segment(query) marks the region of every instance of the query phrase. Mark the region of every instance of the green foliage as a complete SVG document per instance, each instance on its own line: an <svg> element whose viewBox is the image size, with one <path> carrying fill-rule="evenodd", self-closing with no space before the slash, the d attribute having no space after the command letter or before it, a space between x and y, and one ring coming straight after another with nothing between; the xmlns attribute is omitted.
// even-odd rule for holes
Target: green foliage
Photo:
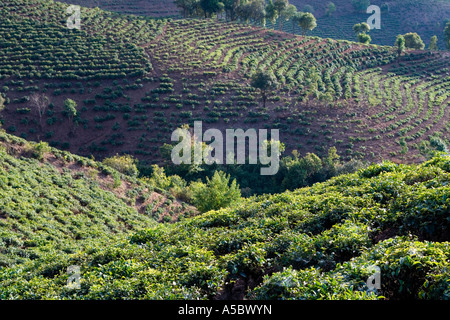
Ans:
<svg viewBox="0 0 450 320"><path fill-rule="evenodd" d="M119 156L120 155L115 155L115 156L107 158L105 158L102 162L103 164L111 167L122 173L133 177L137 177L139 173L136 163L137 163L137 160L133 158L133 157L129 155L125 155Z"/></svg>
<svg viewBox="0 0 450 320"><path fill-rule="evenodd" d="M434 51L438 50L438 44L437 46L438 39L436 35L434 35L431 39L429 44L428 49Z"/></svg>
<svg viewBox="0 0 450 320"><path fill-rule="evenodd" d="M361 12L366 10L370 5L370 0L352 0L352 5L355 10Z"/></svg>
<svg viewBox="0 0 450 320"><path fill-rule="evenodd" d="M450 50L450 22L447 22L446 27L445 25L444 32L445 44L447 49Z"/></svg>
<svg viewBox="0 0 450 320"><path fill-rule="evenodd" d="M254 288L246 287L242 297L259 299L449 299L449 223L447 215L450 174L450 157L441 155L419 165L397 165L387 162L373 165L356 173L338 176L312 186L282 193L241 199L234 205L170 224L156 224L148 217L125 205L123 200L102 189L88 177L72 176L70 170L60 173L51 164L43 164L34 159L16 158L0 148L0 215L0 271L1 299L211 299L226 294L225 285L231 290L243 279L261 279ZM204 205L224 206L223 194L238 200L239 190L223 172L217 172L211 180L196 189ZM69 265L79 265L81 270L81 290L72 290L66 287ZM366 281L373 272L372 266L379 266L381 274L381 290L371 291L367 288ZM328 156L322 160L324 166L339 168L336 150L329 150ZM170 187L164 172L155 168L161 186ZM2 144L24 141L4 134ZM307 156L312 164L320 161L312 155ZM66 159L76 157L66 153Z"/></svg>
<svg viewBox="0 0 450 320"><path fill-rule="evenodd" d="M408 33L404 35L403 34L405 41L405 46L406 48L417 49L421 50L425 48L425 45L420 36L416 33Z"/></svg>
<svg viewBox="0 0 450 320"><path fill-rule="evenodd" d="M220 171L216 171L211 179L206 178L206 184L199 182L195 182L191 184L193 204L202 212L206 212L211 210L215 210L226 207L239 200L241 195L239 187L236 183L235 178L230 184L230 176Z"/></svg>
<svg viewBox="0 0 450 320"><path fill-rule="evenodd" d="M362 33L358 34L358 41L361 43L366 44L370 44L371 40L371 39L370 35Z"/></svg>

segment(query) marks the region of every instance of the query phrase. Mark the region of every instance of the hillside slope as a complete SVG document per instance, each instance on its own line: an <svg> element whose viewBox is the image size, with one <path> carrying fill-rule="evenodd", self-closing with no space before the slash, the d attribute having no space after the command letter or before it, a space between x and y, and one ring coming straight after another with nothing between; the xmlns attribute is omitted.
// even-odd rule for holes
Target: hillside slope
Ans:
<svg viewBox="0 0 450 320"><path fill-rule="evenodd" d="M61 193L58 179L51 183L53 194L42 198L35 194L36 202L23 202L23 197L32 192L44 194L42 189L28 190L24 183L7 204L27 211L14 210L14 214L2 205L0 222L2 247L0 273L0 299L301 299L450 299L450 256L449 207L450 157L440 156L420 165L397 165L389 162L373 165L354 174L340 176L311 187L275 195L268 195L247 199L233 207L212 212L172 224L152 224L129 209L123 212L123 205L104 194L92 203L96 209L86 213L82 207L75 216L66 202L63 209L35 212L30 207L38 207L47 201L58 202ZM1 183L7 185L4 173L20 178L14 171L27 169L23 179L35 174L28 166L38 163L8 157L2 150L3 167ZM80 267L80 285L78 289L69 288L67 268L72 265ZM366 282L377 266L381 275L381 290L369 291ZM117 224L124 226L124 222L117 222L119 216L134 228L122 234ZM80 234L79 225L92 225ZM112 210L98 215L96 210L103 210L103 206ZM73 201L69 191L62 195Z"/></svg>
<svg viewBox="0 0 450 320"><path fill-rule="evenodd" d="M394 47L363 45L352 42L299 36L257 27L206 20L156 20L82 8L82 31L67 30L61 17L68 5L57 2L38 0L5 0L0 4L3 20L2 42L9 45L0 49L0 84L8 102L1 114L3 126L10 132L34 141L44 140L55 146L82 155L100 158L123 152L134 155L144 162L161 162L160 145L170 141L171 132L185 123L192 125L195 120L203 120L205 130L211 127L220 129L235 128L280 129L280 140L286 144L286 151L313 152L321 156L334 145L345 158L364 158L370 161L388 159L404 162L417 162L425 160L419 149L433 135L449 143L450 76L448 68L450 57L446 52L408 51L398 60ZM250 77L259 69L272 70L281 86L270 94L266 108L262 108L260 93L250 86ZM76 100L79 110L74 132L69 132L70 121L61 111L65 98ZM28 101L33 93L44 93L52 103L41 119ZM28 55L20 58L11 48L18 42ZM51 56L43 43L52 43L59 54ZM73 41L60 41L64 35L69 35ZM14 37L17 30L29 37ZM39 27L51 32L39 33ZM110 52L106 57L101 51Z"/></svg>
<svg viewBox="0 0 450 320"><path fill-rule="evenodd" d="M167 221L176 220L191 209L194 214L195 209L179 202L170 195L157 193L152 185L144 181L122 174L103 164L62 151L46 147L44 143L34 144L0 131L0 267L21 264L50 254L56 258L94 246L106 246L109 241L127 236L131 233L154 225L165 216L171 217ZM48 260L49 264L57 262Z"/></svg>
<svg viewBox="0 0 450 320"><path fill-rule="evenodd" d="M444 49L443 30L446 22L450 17L450 0L371 0L370 4L384 8L381 15L381 30L371 30L372 43L383 45L393 45L398 34L404 34L410 32L417 32L427 45L434 34L438 37L440 49ZM318 20L318 26L311 34L321 37L337 39L356 40L352 28L354 24L367 21L370 14L356 11L352 5L352 0L333 0L337 10L330 16L326 16L326 10L329 0L290 0L289 2L297 7L298 11L303 11L306 6L312 6L313 13ZM127 13L157 17L181 17L180 12L173 0L168 1L152 0L143 1L115 0L100 1L94 0L64 0L63 2L90 7L96 6L102 9L123 13ZM291 22L285 22L283 28L287 32L292 32ZM387 5L386 9L382 6Z"/></svg>

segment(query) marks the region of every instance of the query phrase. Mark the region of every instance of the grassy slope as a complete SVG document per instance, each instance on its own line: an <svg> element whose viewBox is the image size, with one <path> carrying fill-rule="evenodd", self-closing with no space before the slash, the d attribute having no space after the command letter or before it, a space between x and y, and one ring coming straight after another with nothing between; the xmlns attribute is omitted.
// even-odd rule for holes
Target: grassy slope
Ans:
<svg viewBox="0 0 450 320"><path fill-rule="evenodd" d="M373 299L383 296L389 299L410 298L438 299L449 298L449 205L450 157L438 157L417 166L396 165L389 162L374 165L355 174L340 176L311 187L276 195L267 195L245 200L232 208L209 212L203 215L172 224L155 224L151 218L139 214L111 193L103 190L88 178L73 178L70 168L61 174L51 165L31 159L11 156L3 150L1 154L2 203L0 209L1 244L0 299L102 299L123 298L146 299L228 299L232 298L271 299L281 298L296 299ZM368 292L365 283L373 264L381 268L382 289L375 294ZM66 287L69 265L79 265L81 269L81 289L75 290ZM10 142L2 142L11 153L21 151ZM3 134L3 141L17 139Z"/></svg>

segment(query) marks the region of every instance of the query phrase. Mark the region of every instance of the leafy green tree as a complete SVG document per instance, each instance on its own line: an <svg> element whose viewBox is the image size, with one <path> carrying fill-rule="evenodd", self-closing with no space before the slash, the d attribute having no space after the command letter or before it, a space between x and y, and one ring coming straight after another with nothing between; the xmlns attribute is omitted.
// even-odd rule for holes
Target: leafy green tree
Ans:
<svg viewBox="0 0 450 320"><path fill-rule="evenodd" d="M302 29L302 35L306 35L307 30L308 31L312 31L317 25L316 19L312 13L310 13L306 12L308 13L303 13L299 19L298 22L299 27Z"/></svg>
<svg viewBox="0 0 450 320"><path fill-rule="evenodd" d="M304 12L314 13L315 10L313 6L308 4L304 6L303 11Z"/></svg>
<svg viewBox="0 0 450 320"><path fill-rule="evenodd" d="M278 17L278 13L276 8L272 0L268 0L270 1L268 2L265 9L266 13L266 17L272 24L274 29L275 27L275 23Z"/></svg>
<svg viewBox="0 0 450 320"><path fill-rule="evenodd" d="M421 50L425 48L425 45L420 36L416 33L408 33L404 35L405 43L405 47L408 48Z"/></svg>
<svg viewBox="0 0 450 320"><path fill-rule="evenodd" d="M444 29L444 34L445 44L447 49L450 50L450 22L447 22L447 23Z"/></svg>
<svg viewBox="0 0 450 320"><path fill-rule="evenodd" d="M438 39L436 35L435 35L430 39L430 43L428 49L434 51L438 50L438 46L437 43Z"/></svg>
<svg viewBox="0 0 450 320"><path fill-rule="evenodd" d="M268 91L276 88L278 84L276 78L272 72L265 70L260 70L254 74L251 80L251 86L255 88L260 90L262 96L263 104L264 109L266 105L267 95Z"/></svg>
<svg viewBox="0 0 450 320"><path fill-rule="evenodd" d="M336 7L334 3L333 2L329 2L327 5L326 10L326 16L330 16L336 11Z"/></svg>
<svg viewBox="0 0 450 320"><path fill-rule="evenodd" d="M63 112L68 118L71 124L70 127L70 134L73 133L74 118L78 115L77 108L77 104L74 100L67 98L64 102Z"/></svg>
<svg viewBox="0 0 450 320"><path fill-rule="evenodd" d="M39 117L39 122L40 128L42 131L42 119L44 115L49 104L49 100L48 97L43 94L35 93L30 96L30 104L35 108L37 112Z"/></svg>
<svg viewBox="0 0 450 320"><path fill-rule="evenodd" d="M195 182L191 183L190 187L192 191L192 201L199 211L204 212L224 208L239 200L241 196L241 192L235 178L230 184L230 176L221 171L216 171L211 179L207 178L206 184L199 182Z"/></svg>
<svg viewBox="0 0 450 320"><path fill-rule="evenodd" d="M398 60L405 49L405 39L403 35L398 35L395 42L395 46L397 49L397 54Z"/></svg>
<svg viewBox="0 0 450 320"><path fill-rule="evenodd" d="M122 173L130 176L137 177L139 173L139 172L136 165L137 161L138 160L134 159L131 155L126 155L118 156L120 155L115 155L115 156L107 158L105 158L102 162L103 164L111 167Z"/></svg>

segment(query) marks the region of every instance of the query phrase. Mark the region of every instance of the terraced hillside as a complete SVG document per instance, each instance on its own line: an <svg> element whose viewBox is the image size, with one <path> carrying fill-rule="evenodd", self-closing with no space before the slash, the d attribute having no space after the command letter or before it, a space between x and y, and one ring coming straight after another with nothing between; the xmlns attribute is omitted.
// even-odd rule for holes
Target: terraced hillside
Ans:
<svg viewBox="0 0 450 320"><path fill-rule="evenodd" d="M52 165L8 155L2 146L0 180L2 195L0 205L0 299L290 299L449 299L450 287L449 263L450 259L448 207L449 202L450 157L440 156L420 165L397 165L388 161L374 165L353 174L340 176L314 186L280 194L248 198L230 208L214 211L173 224L157 224L126 206L119 200L89 183L89 179L73 179L70 167L61 174ZM78 266L80 271L79 289L67 286L69 278L68 266ZM369 291L367 280L374 272L376 266L381 274L381 289Z"/></svg>
<svg viewBox="0 0 450 320"><path fill-rule="evenodd" d="M445 49L443 34L445 23L449 19L450 1L446 0L371 0L369 3L381 7L381 29L370 31L372 43L383 45L393 45L398 34L404 34L410 32L417 32L428 45L433 34L438 37L438 44L441 49ZM318 20L318 26L312 31L312 35L325 38L344 39L352 41L356 39L352 29L354 24L367 21L370 15L364 11L357 11L352 5L352 0L332 0L337 10L330 15L327 15L327 8L329 0L293 0L289 2L297 7L298 11L307 10L308 6ZM174 17L181 18L180 10L173 0L166 1L152 0L143 1L139 0L109 0L105 1L89 0L64 0L63 2L90 7L96 6L102 9L116 12L143 15L154 17ZM292 22L283 22L283 31L292 32ZM270 21L267 26L271 27ZM299 29L294 32L299 33ZM278 30L278 21L276 25Z"/></svg>
<svg viewBox="0 0 450 320"><path fill-rule="evenodd" d="M82 31L66 29L64 16L66 4L41 0L5 0L1 5L4 30L32 28L33 24L52 30L47 36L30 32L30 40L8 38L7 31L3 33L3 43L21 43L23 48L34 48L44 41L57 42L51 37L68 33L77 40L59 44L64 52L51 66L47 63L44 48L28 58L17 58L18 69L4 58L1 84L3 92L9 100L2 114L3 127L10 132L28 139L48 141L52 146L64 148L82 155L94 155L99 158L122 152L133 154L143 161L160 162L159 147L165 142L169 142L171 133L176 128L202 119L205 128L277 128L288 152L297 148L301 153L312 152L323 156L330 146L336 146L340 155L349 158L364 158L371 161L390 159L397 161L417 161L424 160L419 148L434 135L449 143L449 126L450 80L448 67L450 60L448 52L408 51L398 59L395 48L386 46L361 45L353 42L294 35L257 27L206 20L154 20L142 17L119 15L95 9L82 8ZM266 108L261 107L260 94L248 84L253 73L261 69L272 70L280 85L270 96ZM51 103L41 121L28 100L33 93L44 93ZM78 114L74 132L67 132L71 121L61 113L65 98L77 101ZM0 56L13 56L10 45L0 49ZM62 75L57 81L52 77L45 77L45 73ZM109 59L101 55L102 50L110 50ZM104 73L104 69L111 70L109 75ZM77 52L77 59L69 58Z"/></svg>
<svg viewBox="0 0 450 320"><path fill-rule="evenodd" d="M123 174L106 165L62 151L48 147L43 143L35 144L0 131L0 269L9 266L36 261L45 256L46 265L39 267L46 274L50 276L62 257L87 248L107 246L109 241L130 235L130 233L153 226L159 222L175 221L198 212L195 208L179 201L169 194L156 188L149 181Z"/></svg>

